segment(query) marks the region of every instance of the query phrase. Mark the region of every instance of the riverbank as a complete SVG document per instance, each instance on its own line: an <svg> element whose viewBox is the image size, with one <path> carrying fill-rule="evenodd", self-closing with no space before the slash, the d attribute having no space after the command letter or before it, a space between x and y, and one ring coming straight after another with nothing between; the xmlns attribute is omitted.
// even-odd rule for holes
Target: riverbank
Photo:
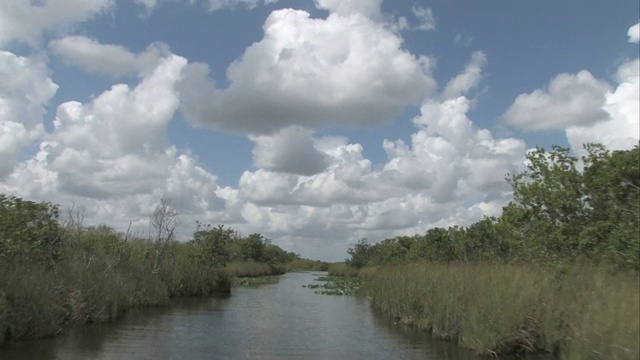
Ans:
<svg viewBox="0 0 640 360"><path fill-rule="evenodd" d="M191 240L178 243L175 237L178 214L167 201L161 201L154 211L150 226L153 231L146 236L118 232L107 226L82 226L83 213L80 209L70 209L66 220L62 223L58 206L50 203L38 203L0 194L0 297L0 347L16 341L55 336L70 324L114 321L130 308L168 305L171 298L186 296L204 296L231 291L231 279L280 274L296 268L321 268L325 263L300 258L297 254L284 251L258 233L243 237L230 228L198 224Z"/></svg>
<svg viewBox="0 0 640 360"><path fill-rule="evenodd" d="M614 273L602 267L588 266L565 266L554 269L544 269L528 265L458 264L419 263L366 269L361 274L366 280L366 293L375 308L390 317L431 334L435 337L455 342L479 354L492 356L519 353L541 353L554 354L561 359L638 359L640 355L639 343L640 333L640 287L637 273Z"/></svg>
<svg viewBox="0 0 640 360"><path fill-rule="evenodd" d="M119 259L97 249L95 251L66 249L62 254L66 259L57 263L54 267L41 264L18 261L1 264L0 271L3 275L0 279L0 347L14 341L54 336L63 330L66 325L74 323L109 322L116 319L130 308L168 305L171 298L179 296L199 296L230 291L230 279L223 269L202 267L190 262L191 250L181 244L172 244L169 249L171 255L157 272L151 272L152 266L145 259L147 246L142 243L127 246L126 255ZM94 243L96 247L108 246L109 244Z"/></svg>
<svg viewBox="0 0 640 360"><path fill-rule="evenodd" d="M209 296L215 293L230 293L233 287L278 282L278 276L291 268L291 264L277 264L273 266L250 262L235 262L224 268L206 267L190 261L195 253L186 244L174 243L168 248L169 254L163 267L156 273L149 272L150 265L143 261L147 249L144 243L133 243L127 246L128 255L113 266L113 262L98 251L91 251L87 262L81 252L52 268L37 264L20 262L0 265L0 320L0 348L16 341L36 339L55 336L71 324L109 322L116 320L131 308L166 306L170 305L171 299L179 297Z"/></svg>
<svg viewBox="0 0 640 360"><path fill-rule="evenodd" d="M170 306L130 310L117 321L110 323L74 326L52 339L18 343L10 348L0 349L0 360L79 359L183 359L196 360L223 359L303 359L307 360L338 359L398 359L415 360L422 359L480 360L450 344L425 340L422 334L392 323L374 314L364 298L353 296L321 296L302 286L314 282L318 272L291 272L277 277L279 282L263 286L245 286L233 288L230 296L178 298L171 301Z"/></svg>

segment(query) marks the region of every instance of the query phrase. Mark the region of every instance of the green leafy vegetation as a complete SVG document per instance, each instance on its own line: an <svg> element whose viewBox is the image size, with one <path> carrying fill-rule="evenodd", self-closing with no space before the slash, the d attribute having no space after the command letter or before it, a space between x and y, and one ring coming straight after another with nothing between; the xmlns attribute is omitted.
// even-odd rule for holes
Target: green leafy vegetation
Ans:
<svg viewBox="0 0 640 360"><path fill-rule="evenodd" d="M327 276L321 276L315 279L318 283L306 285L307 288L311 289L315 289L315 293L326 295L357 295L361 293L363 288L364 282L361 278L353 277L346 277L331 275Z"/></svg>
<svg viewBox="0 0 640 360"><path fill-rule="evenodd" d="M507 175L507 181L513 186L514 200L504 207L502 216L498 218L488 217L467 227L434 228L421 235L395 237L371 244L364 238L348 249L350 257L347 264L356 269L370 265L389 265L420 261L451 262L498 261L508 263L535 262L543 266L579 261L597 264L606 263L622 270L640 270L640 156L640 149L610 152L600 145L590 144L585 147L589 154L582 159L582 171L578 158L570 155L569 150L556 146L549 152L539 148L527 154L528 170L519 174Z"/></svg>
<svg viewBox="0 0 640 360"><path fill-rule="evenodd" d="M640 149L610 152L601 145L588 143L585 147L587 154L580 160L564 148L555 146L548 152L539 148L527 154L527 171L506 176L513 189L514 200L504 207L501 218L486 218L467 227L434 228L421 235L395 237L371 244L364 238L350 248L348 263L329 267L330 274L351 276L355 274L366 279L366 293L376 308L398 320L418 327L438 337L456 341L463 346L485 355L516 353L550 353L566 359L600 358L605 359L635 359L639 358L640 298Z"/></svg>
<svg viewBox="0 0 640 360"><path fill-rule="evenodd" d="M259 282L232 279L279 274L296 269L327 268L324 263L303 259L272 244L258 233L243 237L233 230L222 226L213 227L199 224L191 240L184 242L175 241L175 230L179 222L179 215L170 205L169 201L162 200L151 215L151 230L149 236L132 236L129 231L120 233L107 226L83 226L83 210L74 206L62 220L58 206L48 203L34 202L0 194L0 298L0 346L15 340L38 338L58 334L68 323L113 321L131 307L168 305L172 297L209 295L218 292L229 292L232 284L239 285Z"/></svg>

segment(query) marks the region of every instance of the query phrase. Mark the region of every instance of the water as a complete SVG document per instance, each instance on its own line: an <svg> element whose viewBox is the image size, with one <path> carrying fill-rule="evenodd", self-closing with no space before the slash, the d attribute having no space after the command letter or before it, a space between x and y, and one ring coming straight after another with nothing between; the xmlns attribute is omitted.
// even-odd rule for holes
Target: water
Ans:
<svg viewBox="0 0 640 360"><path fill-rule="evenodd" d="M467 352L449 343L430 340L426 335L389 322L374 314L366 300L360 297L318 295L303 286L314 282L315 275L308 273L289 273L281 277L278 283L249 287L234 288L232 297L179 299L170 307L131 311L116 323L79 326L55 338L17 344L14 348L0 351L0 359L4 360L147 359L394 359L473 359Z"/></svg>

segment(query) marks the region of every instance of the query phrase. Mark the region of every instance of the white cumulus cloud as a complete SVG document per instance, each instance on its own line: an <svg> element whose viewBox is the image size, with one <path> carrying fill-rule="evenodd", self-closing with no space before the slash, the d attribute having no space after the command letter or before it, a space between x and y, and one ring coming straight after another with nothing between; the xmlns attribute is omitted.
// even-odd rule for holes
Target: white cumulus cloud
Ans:
<svg viewBox="0 0 640 360"><path fill-rule="evenodd" d="M485 54L481 51L477 51L472 54L472 58L466 65L463 71L448 82L440 97L443 99L450 99L467 94L470 90L478 85L484 76L482 71L487 62Z"/></svg>
<svg viewBox="0 0 640 360"><path fill-rule="evenodd" d="M567 139L574 150L580 151L583 144L590 142L602 143L610 149L629 149L638 144L640 137L640 59L635 59L621 65L616 74L617 86L614 91L606 93L606 103L603 108L610 116L607 120L590 124L569 126L566 130Z"/></svg>
<svg viewBox="0 0 640 360"><path fill-rule="evenodd" d="M464 96L439 102L428 99L421 108L421 114L414 119L417 129L410 142L385 140L383 146L389 161L376 167L362 155L363 147L338 136L315 139L315 149L324 153L331 163L321 172L310 176L262 170L244 172L239 183L239 196L246 201L242 213L249 227L274 236L295 248L297 240L304 238L306 250L313 249L319 254L329 253L331 246L346 248L350 242L364 236L375 240L402 234L416 234L434 226L469 224L487 215L499 215L503 206L511 198L511 189L504 179L504 175L522 170L525 142L513 138L495 139L488 130L476 128L466 114L470 108L470 101Z"/></svg>
<svg viewBox="0 0 640 360"><path fill-rule="evenodd" d="M201 64L191 64L179 88L183 110L194 124L243 132L267 134L292 125L297 125L313 129L331 125L346 126L371 126L392 121L405 106L418 102L435 88L435 82L428 74L430 62L426 57L418 58L402 49L402 39L382 25L356 13L350 15L332 14L326 19L313 19L304 11L286 9L272 12L264 24L264 38L246 49L242 57L229 66L227 74L230 85L225 89L219 89L207 77L208 67Z"/></svg>
<svg viewBox="0 0 640 360"><path fill-rule="evenodd" d="M106 10L115 4L113 0L50 0L41 2L22 0L2 0L0 4L0 45L13 41L26 42L32 44L36 43L44 30L54 30L61 27L72 25L88 20L97 14Z"/></svg>
<svg viewBox="0 0 640 360"><path fill-rule="evenodd" d="M144 77L135 88L122 84L115 85L86 104L74 101L61 104L57 110L53 132L45 135L37 153L31 158L17 165L0 185L0 192L15 194L31 199L53 201L64 206L74 201L88 209L88 222L107 223L121 228L133 220L135 230L145 231L148 217L155 203L162 197L167 198L192 223L204 217L217 219L221 222L234 222L241 218L237 200L237 191L217 186L217 177L202 168L195 157L186 152L181 152L168 142L167 128L180 104L174 87L187 63L186 59L173 55L162 58L156 68Z"/></svg>
<svg viewBox="0 0 640 360"><path fill-rule="evenodd" d="M547 89L538 89L528 94L519 95L502 116L503 120L509 124L525 130L538 130L563 129L569 126L576 126L592 124L609 119L609 115L603 108L607 101L606 95L610 88L608 84L595 78L585 69L576 74L561 74L552 79Z"/></svg>
<svg viewBox="0 0 640 360"><path fill-rule="evenodd" d="M583 145L590 142L602 143L610 149L629 149L637 145L640 137L640 67L640 59L637 58L620 64L616 73L614 87L604 81L596 79L588 72L584 70L574 75L562 73L552 80L547 89L538 89L531 93L519 95L502 117L507 123L526 130L563 129L574 152L584 152ZM629 42L637 43L640 24L636 24L628 30Z"/></svg>
<svg viewBox="0 0 640 360"><path fill-rule="evenodd" d="M10 52L0 51L0 179L6 175L20 158L24 148L40 138L44 133L43 117L46 105L56 92L58 87L48 76L46 67L42 64L24 57L17 56Z"/></svg>
<svg viewBox="0 0 640 360"><path fill-rule="evenodd" d="M118 76L140 74L149 72L156 68L161 59L170 53L167 45L160 43L155 43L147 47L144 52L136 54L123 47L118 45L102 44L94 40L84 36L69 36L62 38L53 40L48 44L52 50L68 64L78 67L88 72L103 73Z"/></svg>

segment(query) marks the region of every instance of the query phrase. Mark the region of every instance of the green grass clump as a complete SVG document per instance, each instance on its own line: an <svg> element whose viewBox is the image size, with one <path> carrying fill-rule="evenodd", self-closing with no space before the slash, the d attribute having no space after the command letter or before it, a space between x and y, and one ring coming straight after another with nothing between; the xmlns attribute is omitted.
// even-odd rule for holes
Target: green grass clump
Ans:
<svg viewBox="0 0 640 360"><path fill-rule="evenodd" d="M521 353L545 353L554 354L563 359L637 359L639 355L640 292L637 274L612 273L603 268L580 266L545 269L524 265L460 264L423 263L379 268L369 275L366 285L367 294L376 308L399 321L415 326L440 338L451 340L482 355L491 355Z"/></svg>

